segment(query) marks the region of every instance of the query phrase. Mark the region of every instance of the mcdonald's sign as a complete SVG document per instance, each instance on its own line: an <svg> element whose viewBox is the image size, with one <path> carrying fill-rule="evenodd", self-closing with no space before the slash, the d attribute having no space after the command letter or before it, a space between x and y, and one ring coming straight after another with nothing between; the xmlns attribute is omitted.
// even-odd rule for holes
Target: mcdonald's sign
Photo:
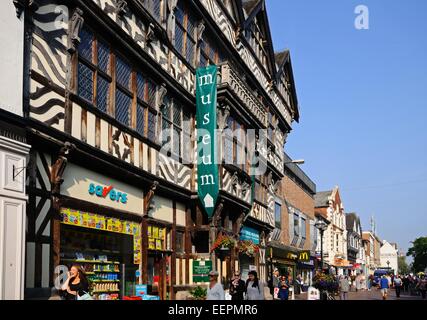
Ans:
<svg viewBox="0 0 427 320"><path fill-rule="evenodd" d="M299 262L310 262L310 251L308 250L304 250L306 251L301 251L299 254L298 258Z"/></svg>

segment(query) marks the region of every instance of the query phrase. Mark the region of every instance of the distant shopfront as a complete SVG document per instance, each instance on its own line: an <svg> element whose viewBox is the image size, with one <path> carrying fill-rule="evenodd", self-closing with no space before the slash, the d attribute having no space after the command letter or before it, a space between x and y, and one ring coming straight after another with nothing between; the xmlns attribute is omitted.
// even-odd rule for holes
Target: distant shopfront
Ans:
<svg viewBox="0 0 427 320"><path fill-rule="evenodd" d="M312 283L312 279L314 275L316 267L316 257L310 255L310 251L303 251L299 253L300 258L297 264L297 275L301 275L304 286L310 286Z"/></svg>
<svg viewBox="0 0 427 320"><path fill-rule="evenodd" d="M242 275L242 279L246 281L247 277L249 271L255 270L259 270L259 259L260 233L257 229L247 226L243 226L240 233L239 260L240 267L240 271Z"/></svg>

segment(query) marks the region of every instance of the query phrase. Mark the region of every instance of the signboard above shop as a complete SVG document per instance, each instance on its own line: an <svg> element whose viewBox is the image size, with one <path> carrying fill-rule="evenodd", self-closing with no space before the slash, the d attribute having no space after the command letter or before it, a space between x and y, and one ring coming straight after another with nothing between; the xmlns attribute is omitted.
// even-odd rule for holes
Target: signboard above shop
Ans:
<svg viewBox="0 0 427 320"><path fill-rule="evenodd" d="M259 245L260 243L260 235L259 231L253 228L247 227L248 226L243 226L240 233L240 240L245 241L252 241L254 244Z"/></svg>
<svg viewBox="0 0 427 320"><path fill-rule="evenodd" d="M63 176L64 181L61 187L61 194L69 197L107 207L140 215L143 213L143 194L142 190L118 180L113 179L105 175L100 174L70 163L69 162Z"/></svg>

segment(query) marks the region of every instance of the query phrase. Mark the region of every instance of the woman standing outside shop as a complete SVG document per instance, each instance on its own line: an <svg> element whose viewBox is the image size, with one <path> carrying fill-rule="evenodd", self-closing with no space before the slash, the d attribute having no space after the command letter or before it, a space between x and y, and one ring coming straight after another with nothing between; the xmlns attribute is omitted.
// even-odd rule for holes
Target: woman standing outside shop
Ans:
<svg viewBox="0 0 427 320"><path fill-rule="evenodd" d="M264 291L264 285L260 280L259 282L258 276L256 271L250 271L248 274L248 279L246 283L246 299L249 300L265 300Z"/></svg>
<svg viewBox="0 0 427 320"><path fill-rule="evenodd" d="M290 285L289 281L286 276L282 276L279 283L278 288L279 288L278 297L281 300L289 300L289 291Z"/></svg>
<svg viewBox="0 0 427 320"><path fill-rule="evenodd" d="M77 265L73 265L67 275L67 279L62 286L63 295L66 300L76 300L80 297L88 293L89 289L89 284L85 274L82 268Z"/></svg>
<svg viewBox="0 0 427 320"><path fill-rule="evenodd" d="M231 296L231 300L236 301L240 301L244 300L245 286L245 282L241 279L241 275L239 271L235 271L234 278L231 280L229 292Z"/></svg>
<svg viewBox="0 0 427 320"><path fill-rule="evenodd" d="M218 279L219 273L216 271L212 271L209 273L209 277L210 283L207 291L207 295L206 300L225 300L225 293L223 288L221 284L219 282L218 284Z"/></svg>

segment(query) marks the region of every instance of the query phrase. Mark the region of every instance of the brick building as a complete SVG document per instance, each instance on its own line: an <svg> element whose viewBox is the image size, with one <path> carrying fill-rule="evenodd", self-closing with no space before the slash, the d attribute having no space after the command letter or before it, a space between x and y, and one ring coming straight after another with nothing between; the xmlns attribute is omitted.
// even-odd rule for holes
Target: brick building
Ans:
<svg viewBox="0 0 427 320"><path fill-rule="evenodd" d="M315 221L314 210L314 195L316 191L316 185L304 172L298 165L294 164L289 156L285 153L284 177L282 180L277 193L276 202L275 229L272 234L270 245L273 253L274 266L281 270L288 271L292 270L293 276L301 275L305 284L311 283L312 275L315 265L315 251L317 244L317 230L314 226Z"/></svg>

